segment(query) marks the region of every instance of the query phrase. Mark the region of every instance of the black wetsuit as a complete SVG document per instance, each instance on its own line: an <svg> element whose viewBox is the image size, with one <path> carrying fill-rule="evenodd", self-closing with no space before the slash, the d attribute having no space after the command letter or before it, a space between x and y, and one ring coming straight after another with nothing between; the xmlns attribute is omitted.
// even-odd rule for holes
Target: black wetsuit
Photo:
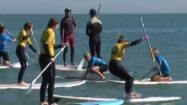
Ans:
<svg viewBox="0 0 187 105"><path fill-rule="evenodd" d="M101 58L101 41L100 34L102 30L102 24L100 20L95 17L94 17L87 23L86 32L86 33L89 37L89 45L90 51L92 56L96 56L100 58Z"/></svg>
<svg viewBox="0 0 187 105"><path fill-rule="evenodd" d="M74 62L74 59L75 45L74 30L77 25L74 18L71 16L67 17L64 17L61 21L60 29L61 41L65 43L69 43L71 52L70 57L71 64L75 63ZM66 47L63 53L63 57L64 65L66 65L66 54L68 50L68 47Z"/></svg>
<svg viewBox="0 0 187 105"><path fill-rule="evenodd" d="M109 62L109 69L112 74L118 77L122 80L125 80L125 90L127 94L130 94L132 91L134 78L128 71L121 63L121 62L125 49L126 48L130 46L132 46L137 44L143 41L142 39L137 39L139 40L136 40L131 43L130 44L126 42L117 44L113 47L112 52L111 60Z"/></svg>

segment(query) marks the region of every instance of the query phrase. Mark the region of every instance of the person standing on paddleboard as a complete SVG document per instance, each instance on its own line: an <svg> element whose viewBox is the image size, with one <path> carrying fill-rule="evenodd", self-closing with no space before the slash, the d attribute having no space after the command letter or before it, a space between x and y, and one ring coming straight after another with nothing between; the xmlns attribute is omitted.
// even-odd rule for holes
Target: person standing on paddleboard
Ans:
<svg viewBox="0 0 187 105"><path fill-rule="evenodd" d="M70 53L70 58L71 66L74 66L74 58L75 46L75 42L74 31L77 27L77 26L76 22L74 18L71 14L71 9L69 8L65 8L65 17L62 18L60 26L60 30L61 42L64 43L69 43L71 52ZM64 66L66 66L66 54L68 50L68 47L66 47L63 53L63 56Z"/></svg>
<svg viewBox="0 0 187 105"><path fill-rule="evenodd" d="M123 80L125 80L125 84L126 98L132 98L139 97L139 94L132 92L134 78L122 64L121 65L122 57L124 56L126 49L127 48L135 45L143 41L148 39L148 37L147 36L142 38L143 39L138 39L134 41L129 43L129 42L125 40L124 36L120 35L120 36L116 44L112 47L111 56L109 63L109 70L113 75L118 77Z"/></svg>
<svg viewBox="0 0 187 105"><path fill-rule="evenodd" d="M27 45L28 45L31 50L36 53L38 53L34 47L32 45L30 37L33 33L33 27L32 23L26 22L24 25L24 27L20 32L18 36L18 44L16 50L16 54L19 59L20 64L21 66L18 77L18 85L28 85L27 83L23 81L23 76L25 71L27 67L27 62L25 49Z"/></svg>
<svg viewBox="0 0 187 105"><path fill-rule="evenodd" d="M4 65L10 66L11 68L11 66L8 53L7 48L7 43L10 42L8 43L13 42L14 42L17 40L12 38L11 39L10 35L7 35L9 34L5 32L5 27L2 25L0 25L0 59L4 58L3 59L3 61L1 63Z"/></svg>
<svg viewBox="0 0 187 105"><path fill-rule="evenodd" d="M158 65L152 68L153 71L157 71L157 73L151 77L151 81L172 81L172 79L170 75L171 70L167 60L161 55L160 55L158 50L155 48L153 49L152 50L153 54Z"/></svg>
<svg viewBox="0 0 187 105"><path fill-rule="evenodd" d="M48 24L47 28L43 31L41 39L41 47L42 45L40 52L41 52L39 58L39 62L41 70L42 70L51 62L52 62L45 72L42 75L42 83L40 89L40 105L56 105L56 103L54 103L53 96L54 91L55 77L56 73L55 72L55 64L54 60L55 52L54 50L60 48L64 47L63 46L62 44L56 45L55 44L55 32L58 27L59 22L56 19L52 18L51 18L48 23ZM48 102L45 101L46 89L48 85Z"/></svg>
<svg viewBox="0 0 187 105"><path fill-rule="evenodd" d="M96 10L94 9L90 9L90 15L91 19L87 22L86 31L86 33L89 37L89 47L91 54L91 56L95 56L101 58L101 41L100 34L102 31L102 24L101 20L99 20L96 16Z"/></svg>
<svg viewBox="0 0 187 105"><path fill-rule="evenodd" d="M90 53L85 53L84 56L85 59L88 63L87 69L83 77L84 78L86 78L87 74L89 73L87 72L92 72L98 75L99 75L100 79L103 80L105 79L104 72L108 71L107 70L107 64L101 59L97 57L91 56Z"/></svg>

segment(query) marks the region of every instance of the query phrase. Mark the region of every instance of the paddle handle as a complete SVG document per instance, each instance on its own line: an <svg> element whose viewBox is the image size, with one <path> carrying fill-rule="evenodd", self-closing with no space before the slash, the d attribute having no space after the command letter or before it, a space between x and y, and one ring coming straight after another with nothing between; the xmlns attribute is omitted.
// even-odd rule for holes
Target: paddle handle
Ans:
<svg viewBox="0 0 187 105"><path fill-rule="evenodd" d="M149 39L148 38L147 43L151 57L153 61L155 61L155 57L154 57L150 43ZM142 17L140 17L141 24L144 32L145 36L148 36L145 28L145 25L144 25Z"/></svg>
<svg viewBox="0 0 187 105"><path fill-rule="evenodd" d="M50 61L46 67L39 73L41 74L37 74L39 75L34 79L30 85L27 93L25 94L29 94L31 91L32 87L36 82L38 79L47 69L52 63L54 61ZM56 55L54 58L55 61L56 59L65 48L67 46L65 46L62 48L61 49Z"/></svg>

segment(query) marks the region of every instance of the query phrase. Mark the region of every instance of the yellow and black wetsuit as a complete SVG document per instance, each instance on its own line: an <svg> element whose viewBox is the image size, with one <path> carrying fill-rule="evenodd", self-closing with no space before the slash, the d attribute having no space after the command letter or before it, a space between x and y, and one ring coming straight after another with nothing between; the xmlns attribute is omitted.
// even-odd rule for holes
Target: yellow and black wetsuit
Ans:
<svg viewBox="0 0 187 105"><path fill-rule="evenodd" d="M109 69L112 74L118 77L123 80L125 80L125 90L127 94L130 94L132 90L133 84L133 80L134 80L133 76L129 73L128 74L128 70L121 64L121 61L125 53L125 49L128 47L135 45L143 41L142 39L137 39L139 40L136 40L131 43L126 42L118 43L114 45L111 52L111 56L109 64Z"/></svg>
<svg viewBox="0 0 187 105"><path fill-rule="evenodd" d="M53 29L49 28L47 28L43 33L41 39L41 51L40 51L41 53L39 58L39 62L41 70L42 70L51 62L51 58L53 58L55 54L54 48L55 46L55 33ZM45 96L47 85L48 87L48 100L49 104L53 103L53 94L54 90L55 76L55 62L52 62L52 63L43 74L42 77L42 84L40 90L40 101L43 102L45 101Z"/></svg>
<svg viewBox="0 0 187 105"><path fill-rule="evenodd" d="M37 52L33 46L32 45L30 38L27 34L25 30L21 30L18 36L18 45L16 49L16 54L19 59L19 61L21 65L21 66L18 77L18 83L21 83L23 80L23 76L25 71L27 67L27 62L25 52L25 48L28 44L29 46L29 48L33 50L35 53Z"/></svg>

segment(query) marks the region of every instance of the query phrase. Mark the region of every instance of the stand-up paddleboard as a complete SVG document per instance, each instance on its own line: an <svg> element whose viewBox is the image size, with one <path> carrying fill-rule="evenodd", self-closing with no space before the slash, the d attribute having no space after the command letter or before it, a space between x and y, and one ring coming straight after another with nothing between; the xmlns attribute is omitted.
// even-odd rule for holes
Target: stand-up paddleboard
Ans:
<svg viewBox="0 0 187 105"><path fill-rule="evenodd" d="M62 71L84 71L84 69L78 70L78 66L76 64L75 66L67 65L67 66L56 64L55 68L57 69L55 70Z"/></svg>
<svg viewBox="0 0 187 105"><path fill-rule="evenodd" d="M150 81L150 79L145 79L141 81L137 80L136 79L133 83L136 85L162 85L177 84L187 84L187 80L183 80L169 81ZM101 80L90 78L82 79L84 78L78 77L66 77L66 79L70 79L81 80L85 80L89 82L111 82L115 83L124 84L125 82L126 81L116 80Z"/></svg>
<svg viewBox="0 0 187 105"><path fill-rule="evenodd" d="M124 101L123 99L117 99L115 100L103 101L99 101L85 102L78 103L68 104L69 105L121 105L125 102Z"/></svg>
<svg viewBox="0 0 187 105"><path fill-rule="evenodd" d="M187 80L183 80L169 81L150 81L150 79L144 79L146 80L138 81L140 80L135 80L134 83L136 85L162 85L175 84L187 84ZM124 84L126 82L124 81L110 80L107 81L118 83L120 83Z"/></svg>
<svg viewBox="0 0 187 105"><path fill-rule="evenodd" d="M85 80L81 80L79 81L66 82L60 83L55 83L55 88L64 87L69 88L67 87L72 87L81 85L85 83L86 81ZM29 86L31 85L25 86L20 86L15 83L11 84L0 84L0 90L3 89L29 89ZM33 89L40 89L41 84L39 83L37 83L33 85L32 88Z"/></svg>
<svg viewBox="0 0 187 105"><path fill-rule="evenodd" d="M0 69L4 69L13 68L21 68L21 66L19 62L15 62L17 63L11 63L11 65L12 67L6 65L0 64ZM27 63L27 65L28 65L28 64Z"/></svg>
<svg viewBox="0 0 187 105"><path fill-rule="evenodd" d="M174 96L170 97L159 97L161 96L157 97L153 97L137 98L131 99L115 98L104 98L88 97L84 97L70 96L54 95L55 98L58 98L64 100L68 101L67 100L76 102L77 101L107 101L105 102L110 101L115 101L117 99L122 99L126 102L124 103L143 103L158 102L163 102L174 101L179 100L182 98L180 97L172 97Z"/></svg>

